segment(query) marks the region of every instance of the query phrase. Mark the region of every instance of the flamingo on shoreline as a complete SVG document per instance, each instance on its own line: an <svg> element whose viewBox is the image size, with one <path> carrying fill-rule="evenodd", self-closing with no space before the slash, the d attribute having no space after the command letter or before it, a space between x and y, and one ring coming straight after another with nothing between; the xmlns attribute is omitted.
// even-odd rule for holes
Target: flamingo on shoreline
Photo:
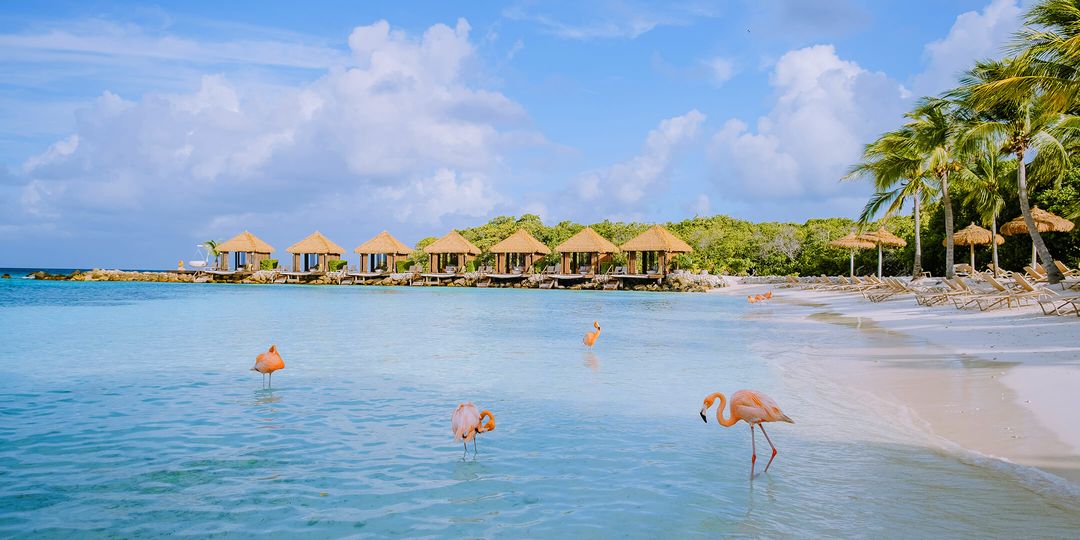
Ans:
<svg viewBox="0 0 1080 540"><path fill-rule="evenodd" d="M272 373L277 370L284 369L285 365L283 360L276 348L276 345L271 345L268 351L262 353L257 356L255 365L250 370L262 373L264 380L264 385L266 385L266 375L269 374L270 378L270 382L272 385Z"/></svg>
<svg viewBox="0 0 1080 540"><path fill-rule="evenodd" d="M593 325L596 330L595 332L590 332L586 333L583 339L583 343L588 347L592 347L600 335L601 333L601 327L596 320Z"/></svg>
<svg viewBox="0 0 1080 540"><path fill-rule="evenodd" d="M774 400L762 393L754 390L740 390L732 394L729 418L725 419L723 415L727 399L723 393L718 392L711 394L705 398L700 414L703 421L707 423L706 413L718 398L720 403L716 413L717 422L724 427L731 427L741 420L750 425L752 438L752 450L750 479L753 479L756 460L756 450L755 427L760 428L773 451L765 469L766 474L778 451L765 430L763 423L768 422L781 422L794 423L794 421L784 414Z"/></svg>
<svg viewBox="0 0 1080 540"><path fill-rule="evenodd" d="M461 403L454 411L451 419L452 429L455 439L463 442L465 452L467 455L467 442L471 439L474 443L474 456L476 452L476 438L478 434L495 430L495 423L493 414L488 410L479 411L472 402ZM484 417L488 417L488 423L483 423Z"/></svg>

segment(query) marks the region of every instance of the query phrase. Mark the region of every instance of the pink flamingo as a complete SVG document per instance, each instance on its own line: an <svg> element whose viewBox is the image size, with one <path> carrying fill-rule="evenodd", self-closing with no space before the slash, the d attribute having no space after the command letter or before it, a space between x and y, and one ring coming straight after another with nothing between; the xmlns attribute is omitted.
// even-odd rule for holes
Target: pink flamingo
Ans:
<svg viewBox="0 0 1080 540"><path fill-rule="evenodd" d="M601 333L601 328L597 321L594 321L594 325L593 325L596 330L595 332L590 332L586 333L583 339L583 343L588 347L592 347L600 335Z"/></svg>
<svg viewBox="0 0 1080 540"><path fill-rule="evenodd" d="M479 411L472 402L459 404L452 414L452 429L455 439L462 440L466 454L467 452L467 442L471 439L474 443L474 455L476 452L476 438L478 434L495 430L494 416L489 410ZM484 417L488 417L488 421L485 425L483 421Z"/></svg>
<svg viewBox="0 0 1080 540"><path fill-rule="evenodd" d="M739 390L732 395L729 419L722 418L727 400L723 393L713 393L706 397L700 413L702 420L707 423L706 413L718 397L720 402L716 415L717 421L721 426L730 427L741 420L749 424L752 436L752 451L750 479L753 480L756 455L755 426L759 427L773 450L764 472L767 473L768 469L778 452L765 430L763 423L768 422L783 422L794 423L794 421L784 414L774 400L762 393L754 390Z"/></svg>
<svg viewBox="0 0 1080 540"><path fill-rule="evenodd" d="M268 373L272 384L272 373L277 370L284 369L285 365L283 360L276 348L276 345L271 345L268 351L258 355L254 366L250 370L260 372L265 377Z"/></svg>

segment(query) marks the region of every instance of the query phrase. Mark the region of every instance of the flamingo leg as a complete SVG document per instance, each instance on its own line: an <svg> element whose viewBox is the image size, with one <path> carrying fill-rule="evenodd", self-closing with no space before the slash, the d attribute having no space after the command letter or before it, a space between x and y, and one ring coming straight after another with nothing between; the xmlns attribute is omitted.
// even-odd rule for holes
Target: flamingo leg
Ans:
<svg viewBox="0 0 1080 540"><path fill-rule="evenodd" d="M272 386L272 370L269 374L269 386Z"/></svg>
<svg viewBox="0 0 1080 540"><path fill-rule="evenodd" d="M772 454L767 464L764 472L767 473L769 467L775 458L778 452L777 448L773 444L766 431L765 430L763 425L760 425L761 430L765 436L769 444L772 449Z"/></svg>
<svg viewBox="0 0 1080 540"><path fill-rule="evenodd" d="M467 455L467 441L463 441L463 445L464 449L463 454L463 460Z"/></svg>
<svg viewBox="0 0 1080 540"><path fill-rule="evenodd" d="M750 424L750 426L752 437L752 452L751 463L750 480L752 480L754 476L754 471L756 460L756 442L755 437L754 424Z"/></svg>
<svg viewBox="0 0 1080 540"><path fill-rule="evenodd" d="M266 376L264 372L262 375L262 385L265 389L266 383Z"/></svg>
<svg viewBox="0 0 1080 540"><path fill-rule="evenodd" d="M476 445L477 443L477 437L474 436L473 440L474 444L474 457L477 453Z"/></svg>

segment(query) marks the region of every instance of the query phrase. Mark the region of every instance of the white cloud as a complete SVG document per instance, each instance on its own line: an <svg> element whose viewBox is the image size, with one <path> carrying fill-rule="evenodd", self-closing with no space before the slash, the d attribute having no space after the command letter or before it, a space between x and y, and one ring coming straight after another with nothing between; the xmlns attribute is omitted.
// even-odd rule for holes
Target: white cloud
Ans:
<svg viewBox="0 0 1080 540"><path fill-rule="evenodd" d="M641 152L632 158L603 170L586 173L575 182L579 197L585 201L611 201L621 208L640 203L645 196L662 182L673 166L676 153L696 138L706 116L695 109L683 115L663 120L657 127L649 132Z"/></svg>
<svg viewBox="0 0 1080 540"><path fill-rule="evenodd" d="M634 39L660 26L682 26L690 24L695 18L715 16L713 10L705 5L689 2L670 2L653 5L646 5L631 1L607 0L608 1L532 4L520 3L503 11L503 16L511 20L530 21L538 24L547 32L561 38L577 40L622 38Z"/></svg>
<svg viewBox="0 0 1080 540"><path fill-rule="evenodd" d="M720 86L730 80L735 73L735 67L733 62L729 59L721 57L716 57L703 61L715 85Z"/></svg>
<svg viewBox="0 0 1080 540"><path fill-rule="evenodd" d="M446 215L484 216L503 200L492 179L503 170L503 152L508 148L544 145L544 137L529 130L523 107L498 92L473 86L465 65L476 61L468 23L460 19L453 27L437 23L419 36L411 36L382 21L356 28L349 37L353 65L331 69L316 81L266 92L262 87L252 88L221 75L204 75L198 89L189 93L149 94L133 102L108 92L77 113L75 132L24 162L25 203L62 217L65 209L77 212L128 209L149 214L184 213L187 219L209 222L220 216L242 215L254 208L289 213L290 209L324 219L326 201L345 200L389 216L373 193L388 195L404 181L409 194L405 214L436 221ZM347 210L346 219L357 220L356 209ZM131 222L136 214L111 218Z"/></svg>
<svg viewBox="0 0 1080 540"><path fill-rule="evenodd" d="M0 34L0 61L52 61L111 64L124 59L137 59L209 64L227 63L321 69L344 64L347 58L343 51L298 35L263 35L241 40L198 41L171 34L148 34L139 26L98 19L91 19L67 26L22 33ZM244 33L250 35L253 27L244 27Z"/></svg>
<svg viewBox="0 0 1080 540"><path fill-rule="evenodd" d="M1023 11L1017 0L992 0L981 12L971 11L959 14L946 37L926 44L924 54L928 61L926 69L914 78L913 89L920 95L935 95L955 85L959 74L971 67L976 60L999 56L1002 52L1002 47L1021 26Z"/></svg>
<svg viewBox="0 0 1080 540"><path fill-rule="evenodd" d="M901 86L881 73L867 71L854 62L841 59L831 45L818 45L788 52L779 59L771 75L770 83L777 92L776 103L768 114L757 120L755 130L739 119L729 119L710 141L708 153L714 168L714 179L726 198L740 200L755 198L792 198L804 196L829 197L850 188L840 185L839 180L848 166L858 159L863 144L898 121L904 105L904 93Z"/></svg>
<svg viewBox="0 0 1080 540"><path fill-rule="evenodd" d="M438 170L431 176L417 179L405 185L385 188L379 192L380 196L399 205L400 211L397 215L399 221L412 221L436 225L444 215L460 215L474 217L487 217L497 205L506 202L504 198L495 192L490 182L480 174L462 175L448 169L443 168Z"/></svg>

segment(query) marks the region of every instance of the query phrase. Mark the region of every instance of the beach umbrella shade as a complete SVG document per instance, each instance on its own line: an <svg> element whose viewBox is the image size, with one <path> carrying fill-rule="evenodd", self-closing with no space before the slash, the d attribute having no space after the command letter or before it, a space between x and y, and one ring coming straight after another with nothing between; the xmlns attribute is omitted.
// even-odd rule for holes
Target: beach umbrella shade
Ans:
<svg viewBox="0 0 1080 540"><path fill-rule="evenodd" d="M894 235L882 227L876 231L859 235L859 238L871 242L877 246L878 250L878 277L882 277L882 250L883 246L894 247L903 247L907 245L906 241Z"/></svg>
<svg viewBox="0 0 1080 540"><path fill-rule="evenodd" d="M971 223L968 227L956 232L953 237L954 245L965 246L970 246L970 265L973 270L976 268L974 246L979 245L986 245L990 244L992 239L998 245L1004 244L1004 239L1001 235L997 235L986 229ZM947 240L943 240L943 245L947 245Z"/></svg>
<svg viewBox="0 0 1080 540"><path fill-rule="evenodd" d="M855 250L862 249L869 249L875 247L874 243L861 238L853 232L834 241L829 242L829 245L833 247L850 250L850 275L854 277L854 256Z"/></svg>
<svg viewBox="0 0 1080 540"><path fill-rule="evenodd" d="M1074 227L1074 223L1044 210L1041 210L1036 206L1031 209L1032 218L1039 233L1049 232L1070 232ZM1004 224L1000 229L1001 233L1006 236L1011 236L1025 234L1029 234L1028 227L1022 215ZM1037 263L1036 248L1033 240L1032 245L1032 260L1031 265L1034 269Z"/></svg>

